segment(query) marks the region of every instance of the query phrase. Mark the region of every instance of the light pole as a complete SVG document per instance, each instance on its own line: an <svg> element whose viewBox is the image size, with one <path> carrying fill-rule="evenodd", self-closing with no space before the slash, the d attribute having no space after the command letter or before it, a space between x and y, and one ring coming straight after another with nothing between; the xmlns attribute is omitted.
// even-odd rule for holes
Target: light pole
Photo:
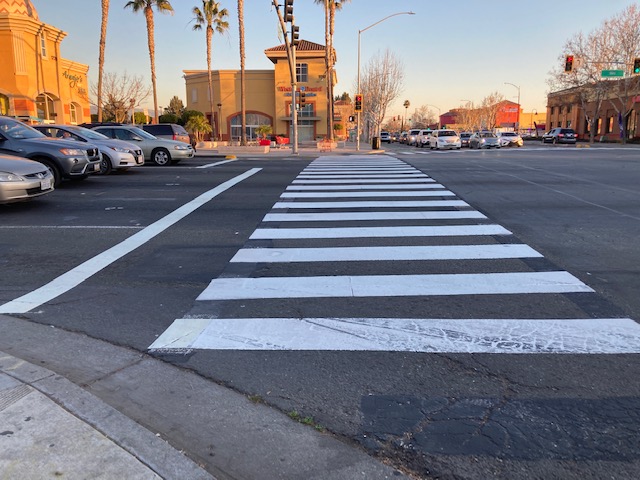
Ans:
<svg viewBox="0 0 640 480"><path fill-rule="evenodd" d="M403 104L403 105L405 108L405 112L404 119L403 119L401 131L404 131L404 125L406 122L406 120L408 109L410 105L410 104L409 100L405 100Z"/></svg>
<svg viewBox="0 0 640 480"><path fill-rule="evenodd" d="M529 130L531 133L531 129L534 127L533 120L534 113L535 111L535 116L539 115L536 109L532 109L531 113L531 117ZM536 130L536 136L537 134L537 128Z"/></svg>
<svg viewBox="0 0 640 480"><path fill-rule="evenodd" d="M358 31L358 38L357 67L357 90L356 94L360 95L360 80L361 46L361 33L375 26L392 17L400 15L414 15L415 13L411 11L407 12L400 12L389 15L374 23ZM359 151L360 149L360 123L361 111L356 112L357 116L356 146L356 150Z"/></svg>
<svg viewBox="0 0 640 480"><path fill-rule="evenodd" d="M442 128L441 127L441 122L440 117L441 113L441 109L436 106L428 104L425 104L425 106L428 106L434 108L438 110L438 129Z"/></svg>
<svg viewBox="0 0 640 480"><path fill-rule="evenodd" d="M514 131L518 132L520 125L519 119L520 117L520 87L512 83L506 82L503 83L509 85L510 85L516 88L518 92L518 98L517 102L518 104L517 115L516 124L517 128L515 127L514 126Z"/></svg>
<svg viewBox="0 0 640 480"><path fill-rule="evenodd" d="M222 105L221 103L217 103L218 111L218 120L217 124L218 136L218 141L221 141L222 139L221 126L221 111Z"/></svg>

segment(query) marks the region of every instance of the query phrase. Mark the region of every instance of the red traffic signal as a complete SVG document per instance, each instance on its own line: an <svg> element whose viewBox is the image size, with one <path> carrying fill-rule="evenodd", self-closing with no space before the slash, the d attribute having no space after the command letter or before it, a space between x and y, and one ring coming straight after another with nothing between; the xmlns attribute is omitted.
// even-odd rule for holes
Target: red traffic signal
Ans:
<svg viewBox="0 0 640 480"><path fill-rule="evenodd" d="M356 94L355 97L355 106L354 110L357 112L358 112L362 111L363 97L363 95L361 94Z"/></svg>
<svg viewBox="0 0 640 480"><path fill-rule="evenodd" d="M568 55L566 56L565 65L565 72L571 72L573 69L574 56L572 55Z"/></svg>

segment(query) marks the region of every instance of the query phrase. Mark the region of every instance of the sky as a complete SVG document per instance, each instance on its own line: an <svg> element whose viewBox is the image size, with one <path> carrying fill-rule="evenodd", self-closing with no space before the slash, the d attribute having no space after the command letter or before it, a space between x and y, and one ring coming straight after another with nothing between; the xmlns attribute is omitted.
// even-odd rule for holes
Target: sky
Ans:
<svg viewBox="0 0 640 480"><path fill-rule="evenodd" d="M632 0L458 0L454 2L445 0L351 0L337 13L334 42L337 55L336 70L338 81L333 93L349 92L353 96L356 88L359 30L361 42L360 55L362 68L376 55L388 49L396 55L404 70L403 90L400 96L388 109L387 116L404 115L403 101L410 100L409 117L414 108L426 105L435 113L442 113L470 102L477 104L494 91L515 102L520 91L520 103L524 111L546 112L547 80L550 70L560 62L565 42L577 32L588 33L636 1ZM206 43L204 31L193 31L193 7L202 5L201 0L170 0L174 10L174 15L155 14L156 69L159 106L167 106L172 96L178 96L186 106L187 100L183 70L206 70ZM62 57L89 65L89 82L97 83L101 11L101 0L32 0L41 20L68 33L61 45ZM111 0L105 56L105 72L140 76L150 84L150 67L144 15L125 8L126 0ZM245 0L246 69L273 69L273 65L264 54L264 50L282 43L277 16L270 0ZM213 35L212 69L239 69L237 5L236 0L220 0L220 5L229 11L230 30L224 35ZM312 0L294 0L295 24L299 26L301 39L324 45L324 9ZM415 13L394 16L366 29L391 14L411 11ZM153 100L150 94L146 106L152 108Z"/></svg>

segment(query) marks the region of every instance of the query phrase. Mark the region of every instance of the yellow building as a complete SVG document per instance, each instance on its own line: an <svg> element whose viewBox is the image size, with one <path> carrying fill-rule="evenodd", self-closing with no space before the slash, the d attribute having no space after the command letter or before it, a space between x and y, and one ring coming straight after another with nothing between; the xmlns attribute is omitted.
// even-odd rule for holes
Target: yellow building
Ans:
<svg viewBox="0 0 640 480"><path fill-rule="evenodd" d="M271 125L274 134L291 138L291 108L292 104L291 79L285 46L281 45L265 50L265 54L274 64L274 70L245 70L246 114L247 137L253 139L257 137L255 131L257 127L264 124ZM204 113L210 121L213 114L215 125L220 127L220 135L215 134L225 141L237 141L241 135L240 70L220 70L212 71L213 81L213 113L209 99L208 76L206 70L184 70L187 103L186 108ZM296 55L297 85L304 94L305 104L300 108L298 118L298 141L309 141L327 137L327 87L325 63L325 46L302 40L298 43Z"/></svg>
<svg viewBox="0 0 640 480"><path fill-rule="evenodd" d="M41 21L30 0L0 0L0 91L0 114L13 116L26 121L38 122L79 124L90 120L90 108L88 96L88 66L62 58L60 54L60 45L67 33Z"/></svg>

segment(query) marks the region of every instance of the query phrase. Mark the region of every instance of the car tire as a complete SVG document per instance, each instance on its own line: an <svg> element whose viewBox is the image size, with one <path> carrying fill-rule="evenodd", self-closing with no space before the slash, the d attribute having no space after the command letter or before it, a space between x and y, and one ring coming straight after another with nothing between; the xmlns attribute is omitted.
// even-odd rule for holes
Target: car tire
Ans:
<svg viewBox="0 0 640 480"><path fill-rule="evenodd" d="M166 166L171 164L171 157L167 149L162 148L158 148L153 150L151 156L153 163L159 166Z"/></svg>
<svg viewBox="0 0 640 480"><path fill-rule="evenodd" d="M35 158L30 160L39 161L37 162L41 163L47 167L47 168L52 174L54 178L54 187L57 188L60 186L62 179L62 174L59 168L54 163L47 159L41 159Z"/></svg>
<svg viewBox="0 0 640 480"><path fill-rule="evenodd" d="M555 145L557 144L557 139L554 137L552 141L552 144Z"/></svg>
<svg viewBox="0 0 640 480"><path fill-rule="evenodd" d="M112 169L112 165L111 158L104 154L103 153L102 158L100 165L100 170L96 173L99 175L108 175L111 173Z"/></svg>

